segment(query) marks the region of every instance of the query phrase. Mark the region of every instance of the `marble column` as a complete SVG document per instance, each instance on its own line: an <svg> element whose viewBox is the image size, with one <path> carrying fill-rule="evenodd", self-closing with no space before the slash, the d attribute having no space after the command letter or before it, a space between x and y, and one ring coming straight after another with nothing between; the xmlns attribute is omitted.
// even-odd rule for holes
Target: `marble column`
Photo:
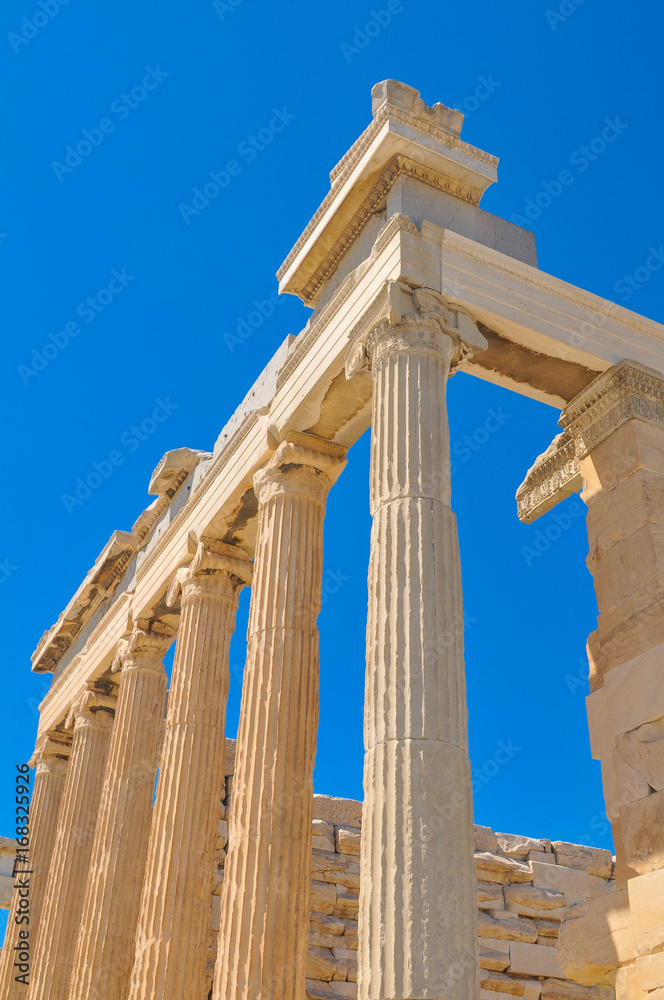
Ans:
<svg viewBox="0 0 664 1000"><path fill-rule="evenodd" d="M365 709L364 805L361 850L358 989L359 1000L471 1000L479 995L476 886L471 774L468 748L461 575L455 516L450 507L450 453L445 391L452 364L466 351L462 335L467 326L475 344L482 342L467 316L447 307L441 296L423 289L412 295L400 285L392 291L390 319L375 327L350 356L348 375L357 367L358 348L373 377L371 476L372 517Z"/></svg>
<svg viewBox="0 0 664 1000"><path fill-rule="evenodd" d="M113 722L116 698L88 688L73 708L67 723L67 729L73 723L72 750L58 818L58 827L49 870L49 876L40 921L40 931L28 994L29 1000L69 1000L69 985L76 941L80 923L85 888Z"/></svg>
<svg viewBox="0 0 664 1000"><path fill-rule="evenodd" d="M114 669L121 671L117 706L88 875L80 929L74 960L68 1000L124 1000L134 957L136 924L150 828L154 791L163 737L168 682L163 658L175 635L175 629L158 621L137 623L129 640L115 659Z"/></svg>
<svg viewBox="0 0 664 1000"><path fill-rule="evenodd" d="M309 435L289 434L269 463L253 478L259 509L247 653L230 818L229 845L222 896L219 947L213 986L213 1000L301 1000L305 993L305 967L308 938L313 797L313 773L318 715L318 635L316 622L321 602L324 516L327 493L345 465L345 448Z"/></svg>
<svg viewBox="0 0 664 1000"><path fill-rule="evenodd" d="M29 988L26 983L16 978L23 975L15 965L18 961L17 950L28 945L28 953L34 956L44 896L48 882L48 872L56 835L57 823L71 748L71 739L68 733L53 731L39 739L30 765L35 768L29 811L29 847L27 851L27 863L16 864L17 886L21 870L29 869L29 923L17 923L18 907L20 898L18 892L14 893L9 914L5 939L0 959L0 995L7 1000L25 1000ZM20 930L29 937L19 937Z"/></svg>
<svg viewBox="0 0 664 1000"><path fill-rule="evenodd" d="M240 590L251 581L251 559L241 548L206 538L200 542L192 565L177 576L168 595L171 602L182 584L181 616L171 682L165 738L138 924L136 955L129 995L132 1000L200 1000L204 997L214 855L224 775L225 726L226 706L230 679L229 652Z"/></svg>

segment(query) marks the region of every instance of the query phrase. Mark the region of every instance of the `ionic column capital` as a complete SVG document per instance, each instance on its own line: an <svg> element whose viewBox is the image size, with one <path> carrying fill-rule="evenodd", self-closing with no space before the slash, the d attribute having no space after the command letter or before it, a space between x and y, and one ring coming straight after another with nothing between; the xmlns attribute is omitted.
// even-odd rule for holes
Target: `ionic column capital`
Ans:
<svg viewBox="0 0 664 1000"><path fill-rule="evenodd" d="M117 696L97 691L93 686L88 686L71 706L69 714L65 723L65 728L76 731L84 728L111 729L117 704Z"/></svg>
<svg viewBox="0 0 664 1000"><path fill-rule="evenodd" d="M39 737L36 743L34 752L28 764L31 768L58 765L59 761L65 767L71 752L72 738L70 733L57 730L49 730Z"/></svg>
<svg viewBox="0 0 664 1000"><path fill-rule="evenodd" d="M179 567L169 586L166 598L167 606L173 606L181 589L184 597L205 593L219 593L233 599L242 586L251 584L253 572L252 559L242 547L204 536L199 542L194 559L188 565Z"/></svg>
<svg viewBox="0 0 664 1000"><path fill-rule="evenodd" d="M351 334L351 342L346 357L346 378L351 377L361 370L371 371L379 360L390 355L417 352L432 353L443 357L452 372L476 353L487 348L488 344L465 307L446 298L439 292L429 288L412 288L403 281L390 281L384 286L379 299L378 308L368 322L363 322Z"/></svg>
<svg viewBox="0 0 664 1000"><path fill-rule="evenodd" d="M336 481L346 465L347 447L305 433L289 432L266 466L254 475L254 489L259 502L263 502L271 496L288 494L310 498L323 503L330 488Z"/></svg>
<svg viewBox="0 0 664 1000"><path fill-rule="evenodd" d="M111 669L112 673L134 669L153 670L159 673L164 671L163 658L176 634L176 629L161 621L148 621L140 619L135 622L134 630L129 637L120 641Z"/></svg>

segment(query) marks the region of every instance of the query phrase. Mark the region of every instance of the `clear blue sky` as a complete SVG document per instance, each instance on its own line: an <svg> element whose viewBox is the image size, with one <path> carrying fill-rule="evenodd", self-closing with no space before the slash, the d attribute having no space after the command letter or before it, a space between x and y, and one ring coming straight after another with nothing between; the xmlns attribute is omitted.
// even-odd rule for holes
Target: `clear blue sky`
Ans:
<svg viewBox="0 0 664 1000"><path fill-rule="evenodd" d="M55 0L7 0L2 13L3 146L0 256L5 347L1 401L6 453L1 544L3 629L0 788L0 834L13 834L13 766L31 755L45 679L31 674L29 657L41 635L57 618L114 529L128 529L150 499L146 491L151 472L165 451L182 445L210 450L223 425L283 338L302 329L308 312L297 300L284 300L246 342L232 344L240 320L276 290L275 272L328 189L328 172L370 121L370 89L380 79L395 77L418 88L425 100L468 110L463 138L500 157L499 180L482 201L485 209L510 219L572 162L574 181L533 223L542 269L660 321L664 320L664 270L653 271L629 299L621 279L636 272L664 239L662 169L661 10L642 0L551 4L535 2L408 0L391 4L392 18L370 41L363 33L373 4L283 5L251 0L183 2L88 4L73 0L54 11ZM590 759L584 699L585 640L596 614L580 500L559 540L529 565L522 550L547 523L521 526L513 496L527 469L557 431L556 411L463 375L450 384L451 438L455 445L454 506L458 513L467 617L467 663L472 763L488 780L477 785L476 820L495 829L610 846L603 822L599 765ZM326 599L321 618L321 719L315 780L317 791L360 797L362 764L361 718L368 539L368 443L365 437L351 452L349 467L330 497L326 545ZM115 449L125 460L85 502L69 510L61 498ZM231 159L241 164L225 190L195 215L179 208ZM238 618L228 732L236 732L248 593ZM627 128L584 170L576 153L617 117ZM68 323L81 329L36 375L25 371ZM138 442L130 428L149 418L159 398L174 405L168 418ZM277 108L285 125L260 151L247 138L268 127ZM501 741L516 748L508 765L493 763ZM66 151L85 138L92 143L79 165ZM492 410L502 414L499 430L484 430ZM102 292L95 313L84 303Z"/></svg>

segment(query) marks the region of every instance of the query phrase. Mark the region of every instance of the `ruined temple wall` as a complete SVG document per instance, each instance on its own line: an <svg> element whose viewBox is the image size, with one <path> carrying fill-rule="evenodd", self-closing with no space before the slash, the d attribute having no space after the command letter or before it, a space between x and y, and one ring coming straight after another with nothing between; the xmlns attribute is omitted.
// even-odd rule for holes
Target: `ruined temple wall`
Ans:
<svg viewBox="0 0 664 1000"><path fill-rule="evenodd" d="M556 944L561 921L569 907L615 891L613 858L608 850L496 832L487 827L475 826L475 844L482 1000L499 1000L502 994L534 1000L614 1000L613 988L579 986L564 976L556 955ZM311 908L307 976L307 1000L355 1000L357 993L357 924L360 876L360 842L362 802L316 795L314 801ZM212 981L228 833L228 817L233 784L235 742L227 741L226 781L218 834L214 880L208 973Z"/></svg>

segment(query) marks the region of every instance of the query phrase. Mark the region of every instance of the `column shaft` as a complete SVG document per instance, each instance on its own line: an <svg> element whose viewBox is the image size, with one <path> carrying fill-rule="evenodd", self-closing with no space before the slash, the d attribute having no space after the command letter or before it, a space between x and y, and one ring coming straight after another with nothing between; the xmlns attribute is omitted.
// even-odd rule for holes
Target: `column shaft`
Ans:
<svg viewBox="0 0 664 1000"><path fill-rule="evenodd" d="M345 464L344 448L303 435L289 435L265 470L255 476L255 487L259 501L258 528L244 685L231 810L228 853L222 898L219 946L213 989L213 1000L301 1000L305 993L305 970L308 936L313 796L312 780L318 716L318 637L316 621L321 601L324 509L327 492Z"/></svg>
<svg viewBox="0 0 664 1000"><path fill-rule="evenodd" d="M229 652L240 588L250 581L251 563L240 548L217 542L201 542L195 559L183 582L182 609L173 670L163 753L138 924L136 955L129 997L133 1000L199 1000L206 995L205 982L214 855L224 774L224 730L229 681Z"/></svg>
<svg viewBox="0 0 664 1000"><path fill-rule="evenodd" d="M367 344L374 379L371 490L373 521L370 558L365 719L365 787L359 927L359 997L363 1000L465 1000L479 995L471 776L468 752L461 579L455 517L450 508L450 468L445 389L456 344L435 319L416 317L393 326L384 324L372 333Z"/></svg>
<svg viewBox="0 0 664 1000"><path fill-rule="evenodd" d="M76 948L68 1000L124 1000L134 957L136 925L149 836L155 783L164 731L167 685L163 657L174 636L174 630L161 623L135 628L128 645L116 662L121 671L118 701L88 876L79 937Z"/></svg>
<svg viewBox="0 0 664 1000"><path fill-rule="evenodd" d="M42 908L48 880L49 867L55 841L59 811L66 777L71 746L67 734L57 733L51 738L47 737L38 744L33 759L36 768L30 804L28 864L19 866L31 869L29 880L29 924L17 923L19 894L15 892L12 900L0 965L0 995L7 1000L25 1000L29 987L16 979L22 974L16 966L18 945L25 945L26 938L19 938L19 930L28 931L28 953L34 957Z"/></svg>
<svg viewBox="0 0 664 1000"><path fill-rule="evenodd" d="M69 985L100 798L108 753L116 699L87 691L73 711L74 726L71 756L58 819L58 826L41 917L41 926L28 994L29 1000L69 1000Z"/></svg>

